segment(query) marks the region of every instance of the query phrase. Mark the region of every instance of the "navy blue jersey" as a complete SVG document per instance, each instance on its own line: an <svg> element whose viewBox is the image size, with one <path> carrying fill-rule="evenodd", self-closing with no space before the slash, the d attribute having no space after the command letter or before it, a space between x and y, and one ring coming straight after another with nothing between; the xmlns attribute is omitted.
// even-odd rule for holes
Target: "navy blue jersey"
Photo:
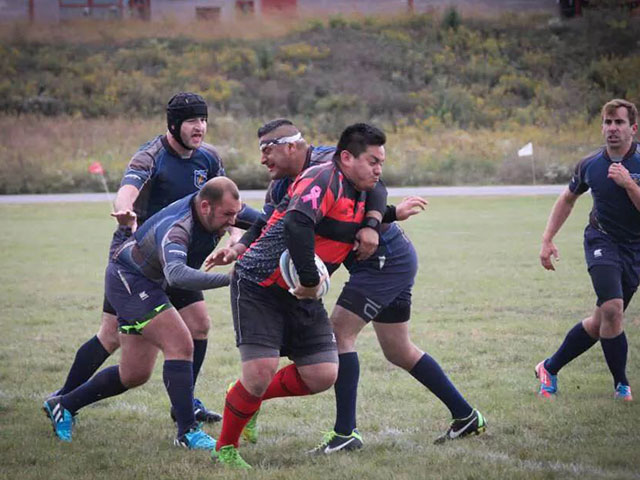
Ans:
<svg viewBox="0 0 640 480"><path fill-rule="evenodd" d="M593 207L590 213L589 224L600 231L610 235L614 240L627 242L640 240L640 212L634 205L625 190L607 177L609 167L612 161L604 147L585 158L577 164L574 174L569 184L569 188L572 193L579 195L590 189L593 199ZM634 142L631 148L622 160L622 165L630 172L632 179L640 185L640 146Z"/></svg>
<svg viewBox="0 0 640 480"><path fill-rule="evenodd" d="M200 223L195 211L194 200L197 194L195 193L175 202L154 215L134 233L132 238L120 247L114 255L113 261L160 284L192 290L199 290L213 287L210 282L223 277L218 274L209 274L199 271L203 262L219 242L220 236L216 233L207 232Z"/></svg>
<svg viewBox="0 0 640 480"><path fill-rule="evenodd" d="M220 158L213 146L204 143L198 148L194 150L189 158L183 158L172 149L164 135L159 136L142 146L131 159L122 178L121 185L133 185L141 192L133 205L138 218L138 225L142 224L146 219L173 202L197 191L204 186L207 180L219 176L224 176L225 172Z"/></svg>

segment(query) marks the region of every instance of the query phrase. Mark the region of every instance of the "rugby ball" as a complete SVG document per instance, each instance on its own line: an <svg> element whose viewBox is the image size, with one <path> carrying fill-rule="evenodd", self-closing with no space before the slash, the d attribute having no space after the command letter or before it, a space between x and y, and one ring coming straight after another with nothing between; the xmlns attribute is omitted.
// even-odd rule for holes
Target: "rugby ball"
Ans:
<svg viewBox="0 0 640 480"><path fill-rule="evenodd" d="M282 275L285 282L291 291L300 285L299 277L289 253L288 249L281 254L279 264ZM324 263L316 253L315 258L315 263L320 277L326 275L326 277L319 292L319 298L324 297L328 291L330 286L330 281L325 263Z"/></svg>

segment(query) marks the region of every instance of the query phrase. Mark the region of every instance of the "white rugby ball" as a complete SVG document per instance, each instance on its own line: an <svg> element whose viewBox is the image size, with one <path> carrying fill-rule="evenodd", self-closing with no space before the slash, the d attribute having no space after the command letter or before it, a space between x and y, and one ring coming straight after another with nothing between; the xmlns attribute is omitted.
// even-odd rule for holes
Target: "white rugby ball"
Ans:
<svg viewBox="0 0 640 480"><path fill-rule="evenodd" d="M291 291L300 285L299 277L289 253L288 249L281 254L279 264L282 275L285 282ZM315 263L320 277L326 275L326 277L319 292L319 298L324 297L329 290L330 284L330 280L326 266L319 256L316 253L315 258Z"/></svg>

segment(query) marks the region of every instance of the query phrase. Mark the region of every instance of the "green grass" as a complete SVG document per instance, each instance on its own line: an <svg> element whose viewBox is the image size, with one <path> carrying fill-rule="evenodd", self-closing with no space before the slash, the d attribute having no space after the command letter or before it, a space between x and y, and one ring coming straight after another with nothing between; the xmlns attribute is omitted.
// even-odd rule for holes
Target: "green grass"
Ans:
<svg viewBox="0 0 640 480"><path fill-rule="evenodd" d="M419 251L420 268L415 289L411 332L414 342L436 358L470 402L484 413L490 423L487 435L436 447L431 442L448 424L448 410L410 376L385 362L370 326L359 337L361 368L358 423L367 447L356 454L314 459L303 456L333 424L333 392L300 399L270 401L264 405L260 417L261 437L258 445L242 446L243 456L255 466L250 478L294 480L332 477L349 479L484 478L523 479L572 478L640 478L638 404L614 403L612 382L598 345L560 372L560 396L552 403L537 400L533 366L556 349L568 329L591 310L594 300L582 256L581 239L591 200L583 198L557 239L562 259L556 273L545 272L538 264L539 241L553 198L433 198L426 213L403 224ZM170 444L175 431L168 417L168 400L161 381L161 360L147 385L82 410L72 444L58 443L40 409L43 397L61 384L77 347L97 331L102 295L102 277L112 225L106 205L54 205L0 205L3 228L0 234L0 325L0 478L94 479L99 478L234 478L246 475L227 472L213 464L206 453L177 450ZM197 394L213 409L221 410L225 386L239 374L239 356L234 346L227 290L209 292L206 296L213 323L208 354L197 388ZM640 319L637 300L626 313L626 329L630 345L628 372L632 386L640 385L638 345ZM343 270L335 274L327 304L332 306L345 278ZM217 437L219 426L207 429Z"/></svg>

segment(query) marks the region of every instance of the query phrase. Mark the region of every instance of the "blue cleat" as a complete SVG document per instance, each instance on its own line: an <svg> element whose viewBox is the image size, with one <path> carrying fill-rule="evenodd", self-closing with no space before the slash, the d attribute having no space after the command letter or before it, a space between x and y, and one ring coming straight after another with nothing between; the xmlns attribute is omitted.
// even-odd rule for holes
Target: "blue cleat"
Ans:
<svg viewBox="0 0 640 480"><path fill-rule="evenodd" d="M65 442L72 442L72 435L73 415L61 405L61 396L54 396L46 400L43 405L43 409L52 423L54 432L59 439Z"/></svg>
<svg viewBox="0 0 640 480"><path fill-rule="evenodd" d="M615 390L614 398L618 400L630 402L633 400L630 387L621 383L618 383Z"/></svg>
<svg viewBox="0 0 640 480"><path fill-rule="evenodd" d="M214 450L216 445L216 440L207 434L198 427L195 427L184 434L174 439L174 445L184 447L193 450L208 450L206 451Z"/></svg>
<svg viewBox="0 0 640 480"><path fill-rule="evenodd" d="M544 365L545 361L541 361L535 368L535 376L539 379L540 383L540 388L538 392L538 396L549 399L554 398L557 392L557 375L553 375L547 371Z"/></svg>

